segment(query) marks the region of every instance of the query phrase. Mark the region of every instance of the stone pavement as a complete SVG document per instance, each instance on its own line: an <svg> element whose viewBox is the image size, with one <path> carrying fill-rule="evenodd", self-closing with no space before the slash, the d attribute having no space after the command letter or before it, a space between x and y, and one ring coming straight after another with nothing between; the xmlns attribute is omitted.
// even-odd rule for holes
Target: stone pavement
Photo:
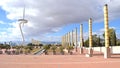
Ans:
<svg viewBox="0 0 120 68"><path fill-rule="evenodd" d="M112 57L108 59L104 59L103 56L103 54L99 53L95 52L97 53L94 53L93 57L87 58L89 57L85 57L84 53L83 55L0 55L0 68L120 68L120 55L112 55Z"/></svg>

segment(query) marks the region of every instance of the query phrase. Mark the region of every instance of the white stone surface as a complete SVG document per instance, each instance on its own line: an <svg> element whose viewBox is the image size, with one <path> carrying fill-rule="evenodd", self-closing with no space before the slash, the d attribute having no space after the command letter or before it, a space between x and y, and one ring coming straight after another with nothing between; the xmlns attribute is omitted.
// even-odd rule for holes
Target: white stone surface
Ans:
<svg viewBox="0 0 120 68"><path fill-rule="evenodd" d="M114 46L110 47L111 49L111 53L114 54L120 54L120 46ZM93 50L96 51L105 52L105 47L93 47Z"/></svg>

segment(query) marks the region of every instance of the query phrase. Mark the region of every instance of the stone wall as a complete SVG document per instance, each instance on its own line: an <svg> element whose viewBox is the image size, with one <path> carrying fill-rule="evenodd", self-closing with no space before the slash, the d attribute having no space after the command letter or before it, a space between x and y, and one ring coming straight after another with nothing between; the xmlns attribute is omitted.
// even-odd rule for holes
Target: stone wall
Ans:
<svg viewBox="0 0 120 68"><path fill-rule="evenodd" d="M116 54L120 54L120 46L113 46L111 47L110 45L111 51L111 53ZM104 52L105 51L105 47L93 47L93 50L96 51Z"/></svg>

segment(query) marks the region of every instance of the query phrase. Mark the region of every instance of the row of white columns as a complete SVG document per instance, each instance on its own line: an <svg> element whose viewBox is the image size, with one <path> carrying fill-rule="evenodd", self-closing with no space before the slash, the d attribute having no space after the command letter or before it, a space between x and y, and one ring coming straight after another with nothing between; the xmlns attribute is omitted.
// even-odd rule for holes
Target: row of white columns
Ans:
<svg viewBox="0 0 120 68"><path fill-rule="evenodd" d="M108 29L109 29L108 18L108 7L106 3L104 6L104 23L105 29L104 27L105 31L105 47L104 58L109 58L110 56L109 40ZM78 48L77 47L77 41L78 43L77 36L77 29L76 27L74 32L72 29L72 35L70 32L63 36L62 39L62 45L64 46L71 45L75 44L76 51L76 53ZM87 56L92 57L93 53L92 44L93 46L92 41L92 18L90 18L89 21L89 47L88 51ZM80 54L83 54L83 24L80 24ZM75 34L75 38L74 36Z"/></svg>
<svg viewBox="0 0 120 68"><path fill-rule="evenodd" d="M72 46L73 46L74 44L76 53L78 50L78 38L77 34L78 36L77 26L75 29L70 32L69 32L63 36L62 37L62 45L65 46L69 46L67 45ZM82 55L83 51L83 24L80 24L80 34L81 32L80 37L80 41L81 39L80 44L80 49L81 47L80 52Z"/></svg>

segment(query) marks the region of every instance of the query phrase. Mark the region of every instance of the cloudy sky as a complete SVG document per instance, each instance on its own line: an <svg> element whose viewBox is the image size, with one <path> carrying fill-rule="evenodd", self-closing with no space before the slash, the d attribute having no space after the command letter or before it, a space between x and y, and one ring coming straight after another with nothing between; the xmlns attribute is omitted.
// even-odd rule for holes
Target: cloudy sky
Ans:
<svg viewBox="0 0 120 68"><path fill-rule="evenodd" d="M91 18L93 19L93 34L97 34L96 33L100 35L104 31L103 12L103 5L107 3L109 7L109 25L111 28L115 28L118 34L120 34L119 24L120 22L120 0L80 0L1 0L0 5L0 42L5 41L20 41L22 40L20 31L18 19L22 19L23 9L24 5L26 7L25 14L25 19L29 20L28 21L28 23L23 26L23 31L25 36L25 40L29 42L32 38L33 39L44 41L60 41L62 36L68 32L71 31L77 27L78 29L78 36L79 34L79 27L80 23L83 23L84 27L84 37L87 37L88 35L88 19Z"/></svg>

